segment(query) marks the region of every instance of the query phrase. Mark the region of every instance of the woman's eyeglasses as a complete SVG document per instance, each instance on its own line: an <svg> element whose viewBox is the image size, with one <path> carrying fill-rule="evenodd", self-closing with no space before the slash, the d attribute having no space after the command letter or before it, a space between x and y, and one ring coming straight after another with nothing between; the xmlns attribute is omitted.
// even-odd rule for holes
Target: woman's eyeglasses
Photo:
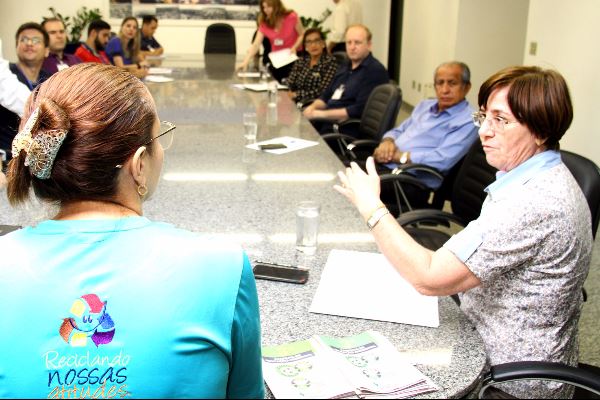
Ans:
<svg viewBox="0 0 600 400"><path fill-rule="evenodd" d="M497 133L502 133L504 130L506 125L515 124L519 121L510 121L498 115L492 116L488 119L487 115L482 111L477 111L472 114L473 121L475 126L482 127L487 120L489 125L488 125L490 130Z"/></svg>
<svg viewBox="0 0 600 400"><path fill-rule="evenodd" d="M174 131L176 128L176 126L170 122L166 121L161 121L160 126L159 134L148 142L144 143L144 146L151 144L153 140L158 140L164 151L170 148L173 142L174 135Z"/></svg>

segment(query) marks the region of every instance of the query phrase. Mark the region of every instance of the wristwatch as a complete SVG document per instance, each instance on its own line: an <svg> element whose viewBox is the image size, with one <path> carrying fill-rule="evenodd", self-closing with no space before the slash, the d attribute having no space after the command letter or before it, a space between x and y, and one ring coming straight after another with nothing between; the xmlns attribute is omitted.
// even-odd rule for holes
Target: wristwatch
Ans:
<svg viewBox="0 0 600 400"><path fill-rule="evenodd" d="M400 164L405 164L408 160L409 152L402 152L401 156L399 160Z"/></svg>
<svg viewBox="0 0 600 400"><path fill-rule="evenodd" d="M384 206L382 206L374 211L371 215L367 221L367 225L369 229L370 230L371 230L378 224L382 217L383 217L389 213L388 209Z"/></svg>

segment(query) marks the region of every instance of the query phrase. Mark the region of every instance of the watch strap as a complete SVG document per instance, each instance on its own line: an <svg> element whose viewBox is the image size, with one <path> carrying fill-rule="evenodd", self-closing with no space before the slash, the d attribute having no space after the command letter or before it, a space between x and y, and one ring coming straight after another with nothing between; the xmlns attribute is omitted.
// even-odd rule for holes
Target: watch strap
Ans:
<svg viewBox="0 0 600 400"><path fill-rule="evenodd" d="M388 209L384 206L375 210L368 219L367 222L368 229L371 230L378 224L381 219L381 218L390 213Z"/></svg>

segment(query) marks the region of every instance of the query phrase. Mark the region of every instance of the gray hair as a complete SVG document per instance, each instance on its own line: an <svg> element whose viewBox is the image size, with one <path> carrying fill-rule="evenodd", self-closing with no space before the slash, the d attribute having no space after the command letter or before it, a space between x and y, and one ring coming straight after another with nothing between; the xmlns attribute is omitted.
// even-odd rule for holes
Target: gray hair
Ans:
<svg viewBox="0 0 600 400"><path fill-rule="evenodd" d="M456 66L460 67L462 71L461 75L461 79L464 85L465 84L470 84L470 77L471 75L469 67L465 63L457 61L448 61L450 62L445 62L441 64L435 69L434 74L434 83L436 78L438 70L442 67L449 66Z"/></svg>

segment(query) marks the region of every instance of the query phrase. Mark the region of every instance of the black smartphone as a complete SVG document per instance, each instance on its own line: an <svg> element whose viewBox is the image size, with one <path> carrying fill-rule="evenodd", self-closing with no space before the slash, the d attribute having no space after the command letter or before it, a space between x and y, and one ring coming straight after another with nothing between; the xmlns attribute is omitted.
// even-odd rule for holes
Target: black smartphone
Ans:
<svg viewBox="0 0 600 400"><path fill-rule="evenodd" d="M253 270L255 278L286 282L291 283L303 284L307 282L309 273L309 270L305 268L261 262L260 261L255 263Z"/></svg>
<svg viewBox="0 0 600 400"><path fill-rule="evenodd" d="M283 149L288 147L284 144L280 143L272 143L270 144L265 144L259 145L259 148L262 150L268 150Z"/></svg>

